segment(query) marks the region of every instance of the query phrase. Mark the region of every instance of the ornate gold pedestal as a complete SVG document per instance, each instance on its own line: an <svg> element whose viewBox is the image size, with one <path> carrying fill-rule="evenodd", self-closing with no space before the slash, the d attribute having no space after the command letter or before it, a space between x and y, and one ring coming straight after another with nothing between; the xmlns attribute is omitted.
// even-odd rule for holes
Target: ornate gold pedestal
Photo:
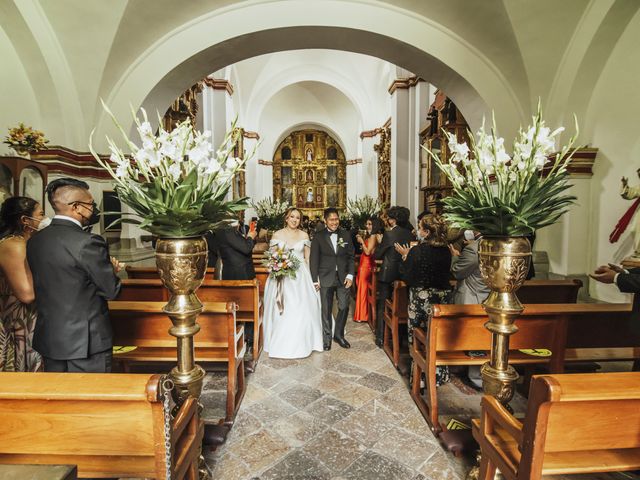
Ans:
<svg viewBox="0 0 640 480"><path fill-rule="evenodd" d="M174 324L168 332L177 338L177 366L171 370L170 377L175 384L174 399L179 406L189 394L198 399L201 394L205 372L201 367L195 364L193 336L201 329L195 321L204 308L195 293L203 281L206 270L208 252L206 240L202 237L195 238L159 239L156 246L156 264L163 283L170 293L170 299L163 309Z"/></svg>
<svg viewBox="0 0 640 480"><path fill-rule="evenodd" d="M492 348L490 361L482 366L481 371L485 393L495 396L502 404L506 405L513 399L515 382L518 378L517 372L508 364L509 348L509 336L519 331L514 323L524 309L515 293L525 281L531 259L531 245L525 237L485 237L480 240L479 250L480 268L483 278L492 292L483 304L489 318L485 326L492 334Z"/></svg>

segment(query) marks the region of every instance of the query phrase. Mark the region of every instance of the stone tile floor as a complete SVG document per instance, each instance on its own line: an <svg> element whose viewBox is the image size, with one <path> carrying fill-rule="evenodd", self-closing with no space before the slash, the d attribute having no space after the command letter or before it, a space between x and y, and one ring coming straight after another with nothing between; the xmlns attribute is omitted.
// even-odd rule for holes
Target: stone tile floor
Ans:
<svg viewBox="0 0 640 480"><path fill-rule="evenodd" d="M265 353L255 372L247 377L247 391L232 429L225 444L213 453L205 452L205 458L216 480L322 480L419 480L443 480L464 479L472 463L472 458L455 458L443 449L431 432L411 398L405 381L391 364L384 352L376 347L368 326L349 321L347 337L353 347L345 350L335 344L330 352L316 353L305 359L295 360L270 359ZM479 395L457 381L439 388L439 395L443 422L452 417L465 421L478 415ZM205 419L216 420L223 416L225 377L210 375L202 396ZM619 480L639 477L619 474L552 477L559 480ZM514 400L515 412L523 411L526 400L521 397Z"/></svg>

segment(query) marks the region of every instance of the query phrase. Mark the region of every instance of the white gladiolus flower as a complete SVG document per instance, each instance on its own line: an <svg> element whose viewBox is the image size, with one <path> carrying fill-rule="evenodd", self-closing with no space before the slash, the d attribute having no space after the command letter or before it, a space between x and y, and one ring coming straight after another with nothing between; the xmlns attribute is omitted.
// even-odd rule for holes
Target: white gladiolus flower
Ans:
<svg viewBox="0 0 640 480"><path fill-rule="evenodd" d="M226 165L225 165L227 169L235 169L238 163L235 158L231 157L229 157L226 161Z"/></svg>
<svg viewBox="0 0 640 480"><path fill-rule="evenodd" d="M212 160L211 158L207 164L206 164L204 172L207 174L212 174L216 173L220 171L221 167L219 163L216 159L212 158Z"/></svg>
<svg viewBox="0 0 640 480"><path fill-rule="evenodd" d="M168 172L172 177L175 182L176 182L180 179L182 172L180 165L176 163L173 164L168 167Z"/></svg>
<svg viewBox="0 0 640 480"><path fill-rule="evenodd" d="M151 126L149 122L145 121L146 122L141 123L138 129L140 136L143 140L147 137L153 137L152 127Z"/></svg>
<svg viewBox="0 0 640 480"><path fill-rule="evenodd" d="M115 172L117 178L122 179L128 176L128 166L123 163L118 165Z"/></svg>
<svg viewBox="0 0 640 480"><path fill-rule="evenodd" d="M159 153L163 156L168 158L176 162L181 162L182 158L175 144L169 141L162 144L161 149L160 147Z"/></svg>

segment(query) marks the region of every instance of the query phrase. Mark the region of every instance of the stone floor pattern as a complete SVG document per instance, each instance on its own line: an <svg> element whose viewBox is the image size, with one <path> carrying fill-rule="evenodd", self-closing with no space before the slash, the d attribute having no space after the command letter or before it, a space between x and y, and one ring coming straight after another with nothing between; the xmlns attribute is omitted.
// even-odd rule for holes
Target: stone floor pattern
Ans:
<svg viewBox="0 0 640 480"><path fill-rule="evenodd" d="M316 353L305 359L297 360L270 359L264 354L255 372L247 377L247 391L233 427L225 444L213 453L205 453L205 458L212 471L214 480L274 480L279 479L330 480L437 480L464 479L472 459L458 459L444 451L432 433L410 397L406 384L382 350L376 347L368 326L349 321L347 337L353 348L346 350L335 344L330 352ZM226 378L211 376L202 396L205 417L214 420L220 417L223 398L219 394L225 387ZM453 407L462 417L471 414L469 404L479 405L479 396L455 395L455 387L446 386L441 393L444 414ZM637 478L633 476L590 475L563 477L583 480Z"/></svg>

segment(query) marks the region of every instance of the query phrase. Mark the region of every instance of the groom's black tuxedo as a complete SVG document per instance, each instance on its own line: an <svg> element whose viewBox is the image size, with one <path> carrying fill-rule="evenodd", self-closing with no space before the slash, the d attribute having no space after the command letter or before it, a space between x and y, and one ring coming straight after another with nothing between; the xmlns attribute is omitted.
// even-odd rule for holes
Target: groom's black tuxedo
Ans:
<svg viewBox="0 0 640 480"><path fill-rule="evenodd" d="M325 229L315 234L312 242L310 256L310 267L313 283L320 283L320 287L330 287L338 284L343 285L347 275L354 275L354 247L348 232L340 228L336 232L338 237L337 244L337 251L334 249L329 230Z"/></svg>
<svg viewBox="0 0 640 480"><path fill-rule="evenodd" d="M348 314L350 297L349 292L344 286L347 275L354 276L354 247L348 232L340 228L335 232L337 236L335 249L329 230L325 229L316 233L311 244L310 261L310 269L313 282L320 285L322 309L323 339L325 347L331 346L332 315L334 295L338 297L338 313L336 317L334 337L343 341L346 321Z"/></svg>
<svg viewBox="0 0 640 480"><path fill-rule="evenodd" d="M120 289L120 281L115 274L109 257L106 243L102 237L86 232L72 221L54 218L50 226L35 234L29 241L27 247L27 257L33 276L38 315L33 340L34 349L45 357L45 370L47 366L47 359L63 361L85 359L101 352L110 352L112 347L112 328L109 320L107 300L115 299Z"/></svg>

